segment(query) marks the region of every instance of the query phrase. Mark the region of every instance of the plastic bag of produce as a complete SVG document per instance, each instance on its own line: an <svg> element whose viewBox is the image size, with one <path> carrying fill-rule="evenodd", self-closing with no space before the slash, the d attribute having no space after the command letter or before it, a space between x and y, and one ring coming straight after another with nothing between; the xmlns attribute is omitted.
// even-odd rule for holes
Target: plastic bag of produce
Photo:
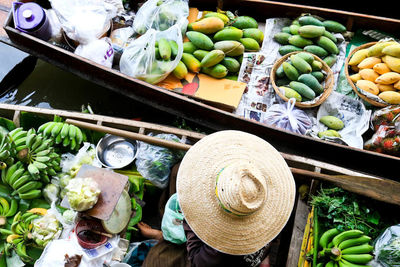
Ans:
<svg viewBox="0 0 400 267"><path fill-rule="evenodd" d="M177 199L177 195L175 192L169 199L166 204L164 214L162 219L161 228L163 234L163 238L166 240L176 244L182 244L186 242L186 238L185 233L183 227L183 223L184 217L180 209L179 203Z"/></svg>
<svg viewBox="0 0 400 267"><path fill-rule="evenodd" d="M114 53L113 47L110 38L100 38L102 39L95 40L85 44L80 44L76 49L74 53L78 55L93 61L106 67L111 68L113 63Z"/></svg>
<svg viewBox="0 0 400 267"><path fill-rule="evenodd" d="M382 153L398 156L400 155L400 123L397 123L397 126L391 125L380 125L378 129L370 139L366 141L364 145L364 149L377 152Z"/></svg>
<svg viewBox="0 0 400 267"><path fill-rule="evenodd" d="M125 74L152 84L155 84L163 80L175 69L181 58L183 51L183 46L182 35L179 26L175 25L165 31L159 32L153 29L151 29L143 35L130 43L128 47L125 48L120 60L120 71Z"/></svg>
<svg viewBox="0 0 400 267"><path fill-rule="evenodd" d="M133 25L134 30L139 34L145 34L147 30L154 29L159 31L163 31L169 28L174 25L179 25L183 32L186 27L188 22L187 18L189 14L189 6L187 0L147 0L139 9L134 20Z"/></svg>
<svg viewBox="0 0 400 267"><path fill-rule="evenodd" d="M294 106L296 100L293 98L286 103L272 105L267 111L264 118L265 118L264 123L275 126L279 128L287 130L292 132L301 134L305 134L308 129L311 129L312 125L312 122L305 112L299 109Z"/></svg>
<svg viewBox="0 0 400 267"><path fill-rule="evenodd" d="M115 6L104 1L90 0L72 0L68 1L60 0L51 0L50 2L53 9L56 13L59 19L63 29L67 36L73 40L81 44L86 44L96 39L100 38L108 31L111 26L111 19L116 16L117 10Z"/></svg>
<svg viewBox="0 0 400 267"><path fill-rule="evenodd" d="M84 211L89 209L93 207L97 202L101 191L98 184L93 178L88 177L86 178L75 178L70 180L66 188L66 195L68 199L68 202L72 209L76 211Z"/></svg>
<svg viewBox="0 0 400 267"><path fill-rule="evenodd" d="M375 132L379 129L381 125L394 125L395 123L400 121L400 105L395 105L397 106L388 106L384 108L377 110L372 114L371 119L371 127Z"/></svg>
<svg viewBox="0 0 400 267"><path fill-rule="evenodd" d="M158 146L151 145L147 143L143 142L139 142L138 147L138 155L135 162L138 172L144 177L150 181L156 186L160 188L165 188L168 184L170 171L173 166L184 157L184 151L177 151L162 147ZM172 134L158 134L154 136L166 140L180 142L180 139L176 136ZM151 132L149 135L152 136Z"/></svg>
<svg viewBox="0 0 400 267"><path fill-rule="evenodd" d="M387 228L374 242L374 247L375 261L381 265L374 265L372 266L395 267L400 267L400 224Z"/></svg>

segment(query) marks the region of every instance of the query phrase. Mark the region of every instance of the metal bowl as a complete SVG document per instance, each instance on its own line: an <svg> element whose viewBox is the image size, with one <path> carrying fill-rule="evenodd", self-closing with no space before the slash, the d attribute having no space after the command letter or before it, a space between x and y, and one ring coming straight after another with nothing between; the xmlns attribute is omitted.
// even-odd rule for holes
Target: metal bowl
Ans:
<svg viewBox="0 0 400 267"><path fill-rule="evenodd" d="M128 139L122 137L106 134L98 143L96 149L96 156L103 166L107 168L116 169L125 167L133 162L136 157L138 149L137 148L137 141Z"/></svg>

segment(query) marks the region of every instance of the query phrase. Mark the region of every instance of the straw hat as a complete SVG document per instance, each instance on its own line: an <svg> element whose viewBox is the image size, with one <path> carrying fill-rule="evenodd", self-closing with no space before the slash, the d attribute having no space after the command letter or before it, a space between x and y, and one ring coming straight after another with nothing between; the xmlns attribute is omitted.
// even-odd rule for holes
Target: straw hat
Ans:
<svg viewBox="0 0 400 267"><path fill-rule="evenodd" d="M177 190L178 198L182 211L189 226L202 241L211 247L221 252L234 255L246 255L256 252L276 237L284 227L289 218L293 208L295 196L295 183L291 172L285 161L276 149L262 139L254 135L239 131L229 130L214 133L205 137L195 144L185 155L180 165L177 176Z"/></svg>

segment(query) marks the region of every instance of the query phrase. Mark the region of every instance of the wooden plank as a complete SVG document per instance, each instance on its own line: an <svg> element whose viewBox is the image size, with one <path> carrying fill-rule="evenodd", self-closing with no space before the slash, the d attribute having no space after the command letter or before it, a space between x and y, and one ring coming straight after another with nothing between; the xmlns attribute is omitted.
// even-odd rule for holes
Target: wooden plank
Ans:
<svg viewBox="0 0 400 267"><path fill-rule="evenodd" d="M294 222L290 243L286 265L288 267L293 267L297 265L299 258L303 237L304 230L307 222L307 217L311 209L303 200L302 201L299 194L297 201L297 206L296 206Z"/></svg>

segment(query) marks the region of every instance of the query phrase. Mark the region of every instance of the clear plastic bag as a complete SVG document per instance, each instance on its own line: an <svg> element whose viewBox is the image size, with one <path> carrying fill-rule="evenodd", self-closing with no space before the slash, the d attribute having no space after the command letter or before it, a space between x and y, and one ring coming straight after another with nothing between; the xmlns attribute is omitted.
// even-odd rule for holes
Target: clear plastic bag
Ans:
<svg viewBox="0 0 400 267"><path fill-rule="evenodd" d="M265 115L264 123L275 126L279 128L287 130L292 132L301 134L305 134L307 130L311 129L312 126L312 122L305 112L294 107L296 99L292 98L287 103L277 104L272 105L267 111Z"/></svg>
<svg viewBox="0 0 400 267"><path fill-rule="evenodd" d="M371 119L371 128L375 131L377 131L381 125L393 125L397 122L400 122L400 105L395 105L397 106L388 106L384 108L377 110L372 114Z"/></svg>
<svg viewBox="0 0 400 267"><path fill-rule="evenodd" d="M50 0L52 8L56 13L64 31L68 37L82 44L86 44L96 39L101 38L103 34L107 32L111 25L111 19L116 16L117 8L113 5L103 1L93 0Z"/></svg>
<svg viewBox="0 0 400 267"><path fill-rule="evenodd" d="M188 23L187 18L189 14L189 6L187 0L147 0L139 9L136 15L135 19L133 23L133 27L137 33L142 35L146 33L150 29L154 29L159 31L163 31L169 28L174 25L180 25L180 29L186 29L187 23Z"/></svg>
<svg viewBox="0 0 400 267"><path fill-rule="evenodd" d="M168 184L169 180L169 176L171 169L176 163L182 159L184 155L184 151L179 151L173 150L166 148L149 144L144 142L139 142L138 147L138 152L137 157L135 162L138 171L143 177L147 179L151 182L156 186L160 188L166 188ZM180 142L180 139L176 136L172 134L158 134L154 137L165 139L166 140ZM151 136L153 134L148 134Z"/></svg>
<svg viewBox="0 0 400 267"><path fill-rule="evenodd" d="M177 194L175 193L170 197L165 206L164 214L162 218L161 229L163 234L163 238L166 240L176 244L182 244L186 242L186 236L184 231L183 224L184 217L180 209L179 203L177 199Z"/></svg>
<svg viewBox="0 0 400 267"><path fill-rule="evenodd" d="M159 32L153 29L151 29L135 40L130 43L128 47L125 48L120 60L120 71L125 74L152 84L156 84L166 78L175 68L181 59L183 51L183 44L182 35L179 26L175 25L165 31ZM175 41L178 47L177 54L174 59L171 55L171 60L160 60L156 58L156 41L164 38L169 41Z"/></svg>
<svg viewBox="0 0 400 267"><path fill-rule="evenodd" d="M369 140L364 143L364 149L381 153L388 154L396 156L400 156L400 123L398 123L397 126L393 125L380 125L376 132L374 134Z"/></svg>
<svg viewBox="0 0 400 267"><path fill-rule="evenodd" d="M400 224L387 228L374 242L374 247L375 261L381 265L379 266L388 267L400 267Z"/></svg>
<svg viewBox="0 0 400 267"><path fill-rule="evenodd" d="M113 47L111 43L111 38L102 38L97 40L94 40L86 44L80 44L76 49L74 53L77 55L84 57L97 63L107 67L111 68L113 63L114 53Z"/></svg>

